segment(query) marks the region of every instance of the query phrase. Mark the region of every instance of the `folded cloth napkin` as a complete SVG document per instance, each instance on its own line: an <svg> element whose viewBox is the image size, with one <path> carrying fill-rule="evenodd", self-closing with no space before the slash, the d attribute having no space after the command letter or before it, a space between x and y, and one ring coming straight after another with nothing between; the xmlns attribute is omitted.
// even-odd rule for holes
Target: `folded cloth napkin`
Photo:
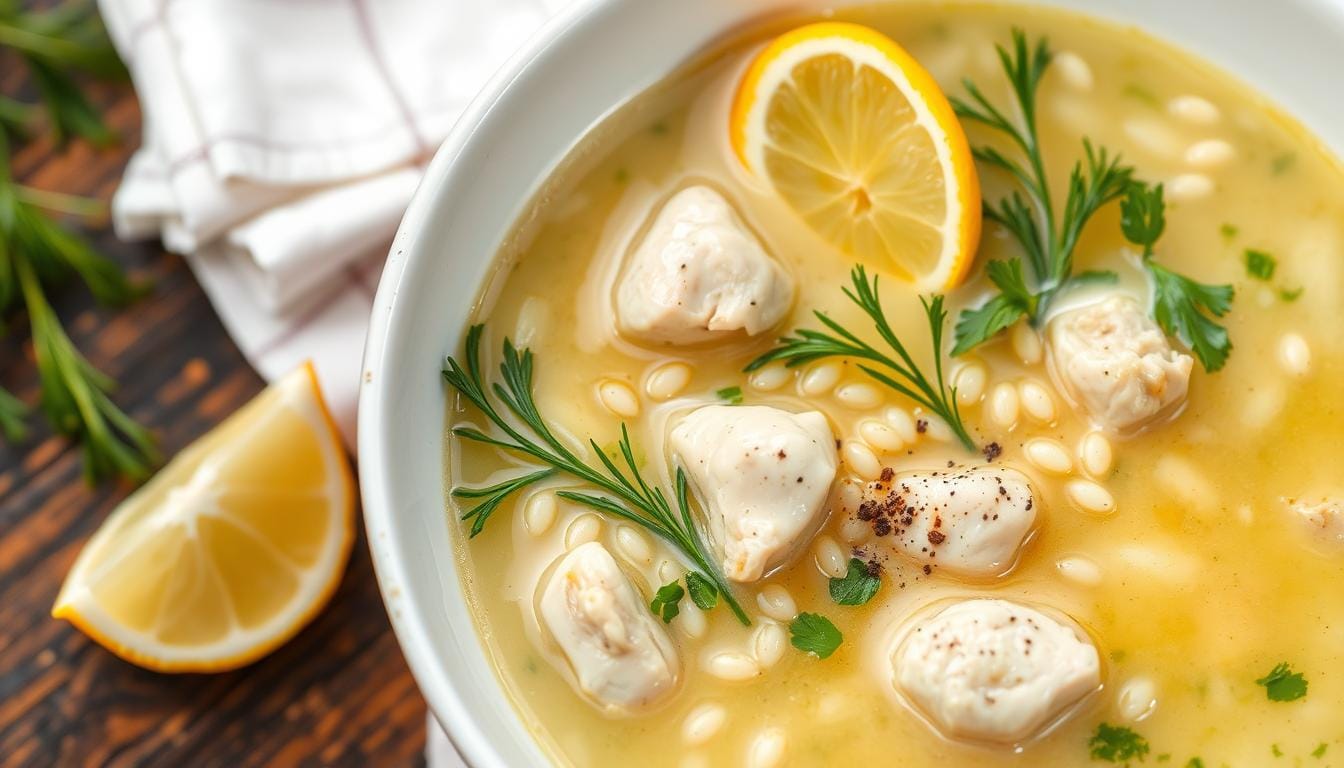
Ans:
<svg viewBox="0 0 1344 768"><path fill-rule="evenodd" d="M547 16L568 0L99 0L106 25L130 71L143 109L143 139L114 198L113 219L119 235L129 240L159 236L168 249L185 255L228 330L249 360L268 379L277 378L307 358L313 360L336 419L352 443L361 354L373 297L388 246L428 158L485 80ZM431 768L453 768L464 765L432 716L428 717L427 759Z"/></svg>
<svg viewBox="0 0 1344 768"><path fill-rule="evenodd" d="M99 0L105 23L131 73L144 113L143 141L113 199L113 221L119 235L128 239L159 236L168 249L185 255L231 335L262 376L273 380L307 358L314 361L325 393L348 440L352 440L361 354L373 295L388 245L430 155L486 79L563 0Z"/></svg>

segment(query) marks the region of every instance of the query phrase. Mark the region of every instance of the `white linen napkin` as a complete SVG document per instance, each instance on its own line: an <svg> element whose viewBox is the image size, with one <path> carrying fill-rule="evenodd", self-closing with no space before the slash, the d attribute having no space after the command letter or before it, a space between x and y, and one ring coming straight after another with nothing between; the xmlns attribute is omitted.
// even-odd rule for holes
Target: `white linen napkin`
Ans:
<svg viewBox="0 0 1344 768"><path fill-rule="evenodd" d="M268 380L280 376L305 359L314 360L325 393L348 440L352 441L360 362L368 317L386 249L429 157L485 80L563 0L99 0L106 26L130 70L144 112L143 141L113 199L113 223L123 239L161 237L167 249L185 254L225 325L248 359Z"/></svg>

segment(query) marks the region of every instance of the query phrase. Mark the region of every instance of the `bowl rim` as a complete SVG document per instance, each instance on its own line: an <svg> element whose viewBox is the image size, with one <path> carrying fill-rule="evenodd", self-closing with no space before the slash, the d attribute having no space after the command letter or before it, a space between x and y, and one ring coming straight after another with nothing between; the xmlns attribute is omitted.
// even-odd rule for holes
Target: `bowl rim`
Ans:
<svg viewBox="0 0 1344 768"><path fill-rule="evenodd" d="M504 97L510 87L538 57L567 31L611 0L574 0L544 22L510 58L494 73L461 114L427 166L397 230L375 293L362 359L362 374L357 419L357 448L361 503L375 574L385 608L391 620L396 587L411 580L403 559L374 546L375 536L394 533L402 522L392 512L396 506L389 497L382 447L375 444L390 390L382 384L387 337L397 305L398 289L412 253L415 236L435 207L436 197L459 157L468 147L479 126ZM398 645L435 721L439 723L458 754L471 766L499 765L499 757L471 712L470 702L458 686L443 687L426 683L432 676L427 660L437 651L421 614L410 610L390 621Z"/></svg>

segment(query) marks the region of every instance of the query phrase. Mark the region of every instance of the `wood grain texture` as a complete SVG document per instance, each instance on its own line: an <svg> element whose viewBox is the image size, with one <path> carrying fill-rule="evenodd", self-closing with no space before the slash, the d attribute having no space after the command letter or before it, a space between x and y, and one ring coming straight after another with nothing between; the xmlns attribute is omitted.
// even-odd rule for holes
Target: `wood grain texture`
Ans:
<svg viewBox="0 0 1344 768"><path fill-rule="evenodd" d="M338 593L325 611L297 637L269 657L245 669L220 675L163 675L145 671L118 659L48 613L64 576L83 543L131 488L111 484L92 489L82 481L80 451L34 418L32 435L19 445L0 444L0 765L177 766L405 765L422 763L425 708L393 637L377 588L362 532ZM232 344L182 260L153 245L122 243L103 230L89 233L100 249L155 285L152 296L124 311L99 309L78 284L52 293L51 298L77 346L100 368L122 383L114 398L135 418L153 430L166 454L177 452L259 391L264 385ZM59 153L44 139L20 148L13 158L14 174L31 186L109 199L139 135L139 110L128 86L97 87L94 94L125 143L105 152L77 144ZM38 381L22 315L0 342L0 384L31 404L37 401ZM0 91L17 95L30 90L13 61L0 57Z"/></svg>

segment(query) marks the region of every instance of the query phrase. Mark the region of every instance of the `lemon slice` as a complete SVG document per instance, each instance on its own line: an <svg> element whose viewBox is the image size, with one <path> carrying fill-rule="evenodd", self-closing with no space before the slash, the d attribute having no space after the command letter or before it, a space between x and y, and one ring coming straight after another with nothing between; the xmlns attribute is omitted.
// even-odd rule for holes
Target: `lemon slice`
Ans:
<svg viewBox="0 0 1344 768"><path fill-rule="evenodd" d="M353 542L354 485L344 449L322 398L311 366L307 364L276 383L187 449L115 510L81 551L57 598L52 615L69 620L96 641L127 661L158 671L218 671L239 667L258 659L296 634L327 602L340 581Z"/></svg>
<svg viewBox="0 0 1344 768"><path fill-rule="evenodd" d="M730 116L730 139L735 152L749 170L769 181L775 190L816 232L847 255L889 268L922 290L946 290L960 283L970 268L979 237L981 218L979 185L967 139L951 107L932 77L901 46L874 30L854 24L826 22L800 27L777 38L756 57L738 85Z"/></svg>

